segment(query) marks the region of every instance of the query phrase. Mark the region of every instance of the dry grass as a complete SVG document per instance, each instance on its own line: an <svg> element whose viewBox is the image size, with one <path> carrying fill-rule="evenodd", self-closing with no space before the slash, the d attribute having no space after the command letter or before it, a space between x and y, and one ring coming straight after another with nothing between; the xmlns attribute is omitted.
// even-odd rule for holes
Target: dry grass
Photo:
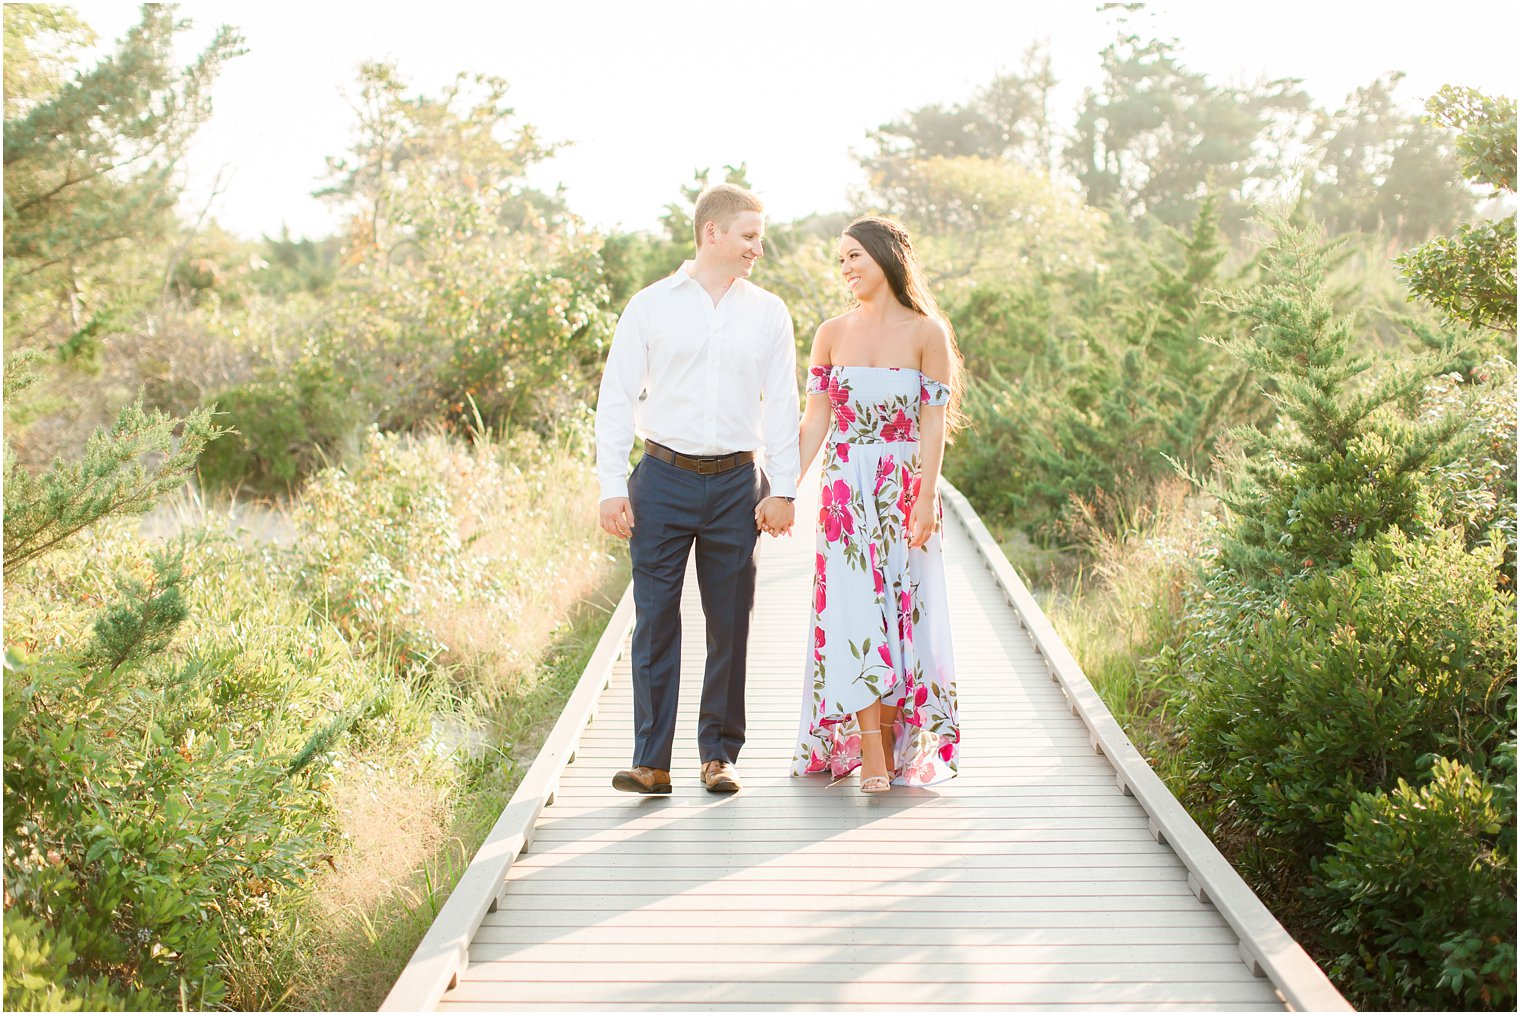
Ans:
<svg viewBox="0 0 1520 1015"><path fill-rule="evenodd" d="M1185 591L1213 550L1219 524L1210 501L1179 481L1160 486L1153 505L1131 512L1117 533L1098 525L1091 514L1073 513L1072 532L1086 548L1090 562L1076 573L1065 590L1044 596L1049 617L1104 701L1154 769L1178 788L1177 751L1183 733L1175 724L1176 675L1168 656L1180 636Z"/></svg>

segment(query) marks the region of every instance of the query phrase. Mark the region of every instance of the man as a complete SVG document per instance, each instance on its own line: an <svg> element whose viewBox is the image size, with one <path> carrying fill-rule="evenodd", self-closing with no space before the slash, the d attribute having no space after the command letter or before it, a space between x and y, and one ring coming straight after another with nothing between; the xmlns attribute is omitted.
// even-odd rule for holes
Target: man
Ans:
<svg viewBox="0 0 1520 1015"><path fill-rule="evenodd" d="M693 545L708 639L698 734L702 781L710 792L736 792L741 786L733 765L744 741L747 640L754 595L757 526L774 535L791 529L799 463L796 358L790 315L780 298L746 281L763 251L763 207L753 193L726 183L708 190L699 197L694 218L696 257L631 298L616 328L600 390L596 424L601 527L629 541L636 614L632 647L635 737L632 767L613 776L616 789L644 794L671 792L670 770L680 677L682 585ZM629 450L635 435L643 438L644 455L626 476ZM764 475L754 461L763 447Z"/></svg>

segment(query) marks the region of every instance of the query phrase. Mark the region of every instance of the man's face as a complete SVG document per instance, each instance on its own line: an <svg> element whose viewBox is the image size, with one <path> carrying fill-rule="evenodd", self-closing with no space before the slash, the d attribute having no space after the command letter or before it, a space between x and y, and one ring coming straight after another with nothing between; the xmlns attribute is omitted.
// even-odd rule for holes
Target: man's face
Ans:
<svg viewBox="0 0 1520 1015"><path fill-rule="evenodd" d="M752 272L755 262L763 256L764 219L760 212L746 210L735 215L725 231L714 223L715 238L709 240L715 260L719 262L736 277L747 278Z"/></svg>

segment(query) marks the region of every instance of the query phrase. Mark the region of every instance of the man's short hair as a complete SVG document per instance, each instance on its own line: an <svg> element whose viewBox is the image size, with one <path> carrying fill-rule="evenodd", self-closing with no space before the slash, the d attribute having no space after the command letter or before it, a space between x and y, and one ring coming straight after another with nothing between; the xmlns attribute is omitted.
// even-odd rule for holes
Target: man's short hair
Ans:
<svg viewBox="0 0 1520 1015"><path fill-rule="evenodd" d="M735 216L742 211L754 211L763 214L764 208L758 198L748 190L733 184L724 183L710 187L699 196L695 209L693 225L697 247L701 248L703 227L708 220L714 222L720 230L726 231Z"/></svg>

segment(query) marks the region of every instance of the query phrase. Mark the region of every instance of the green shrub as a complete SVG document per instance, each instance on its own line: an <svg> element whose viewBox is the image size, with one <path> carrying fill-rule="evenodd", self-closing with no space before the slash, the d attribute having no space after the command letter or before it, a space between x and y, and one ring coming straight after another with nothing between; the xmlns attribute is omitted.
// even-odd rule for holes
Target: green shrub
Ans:
<svg viewBox="0 0 1520 1015"><path fill-rule="evenodd" d="M226 939L260 930L272 891L299 881L316 836L316 794L308 781L287 774L291 751L270 733L245 731L240 737L212 711L191 706L217 684L217 674L193 659L179 663L162 652L184 620L182 560L159 555L148 564L146 580L118 571L116 598L99 613L92 636L76 649L46 654L34 661L8 654L4 692L5 876L8 914L33 918L14 945L24 953L19 971L6 970L6 1003L62 1001L33 993L26 969L66 967L55 983L71 997L135 1007L214 1007L222 1000L226 987L218 967Z"/></svg>
<svg viewBox="0 0 1520 1015"><path fill-rule="evenodd" d="M1335 975L1364 1007L1404 1010L1476 1009L1515 1010L1515 874L1514 743L1503 744L1500 769L1507 769L1507 795L1464 764L1437 757L1429 781L1416 788L1400 777L1392 792L1365 793L1356 799L1345 818L1345 837L1319 867L1320 884L1312 891L1327 913L1336 914L1328 938L1339 953L1330 964Z"/></svg>
<svg viewBox="0 0 1520 1015"><path fill-rule="evenodd" d="M1194 779L1213 795L1221 827L1248 844L1240 858L1255 875L1284 885L1303 884L1312 861L1340 839L1345 815L1361 795L1422 778L1436 756L1459 758L1483 771L1508 733L1507 695L1512 693L1515 666L1514 595L1498 589L1502 552L1497 544L1468 554L1458 533L1442 531L1422 543L1392 529L1356 548L1349 566L1333 574L1317 573L1282 592L1280 598L1218 575L1192 605L1182 657L1192 687L1183 715Z"/></svg>
<svg viewBox="0 0 1520 1015"><path fill-rule="evenodd" d="M225 391L214 400L222 423L235 431L210 446L200 459L201 480L213 488L245 488L256 493L288 493L314 472L338 456L365 416L350 387L330 365L305 359L282 371L270 371L258 380Z"/></svg>
<svg viewBox="0 0 1520 1015"><path fill-rule="evenodd" d="M42 922L24 915L7 913L3 926L4 942L4 1009L11 1011L110 1011L143 1010L151 1008L156 1000L146 992L115 987L106 977L73 976L70 971L78 956L68 932L53 929Z"/></svg>

